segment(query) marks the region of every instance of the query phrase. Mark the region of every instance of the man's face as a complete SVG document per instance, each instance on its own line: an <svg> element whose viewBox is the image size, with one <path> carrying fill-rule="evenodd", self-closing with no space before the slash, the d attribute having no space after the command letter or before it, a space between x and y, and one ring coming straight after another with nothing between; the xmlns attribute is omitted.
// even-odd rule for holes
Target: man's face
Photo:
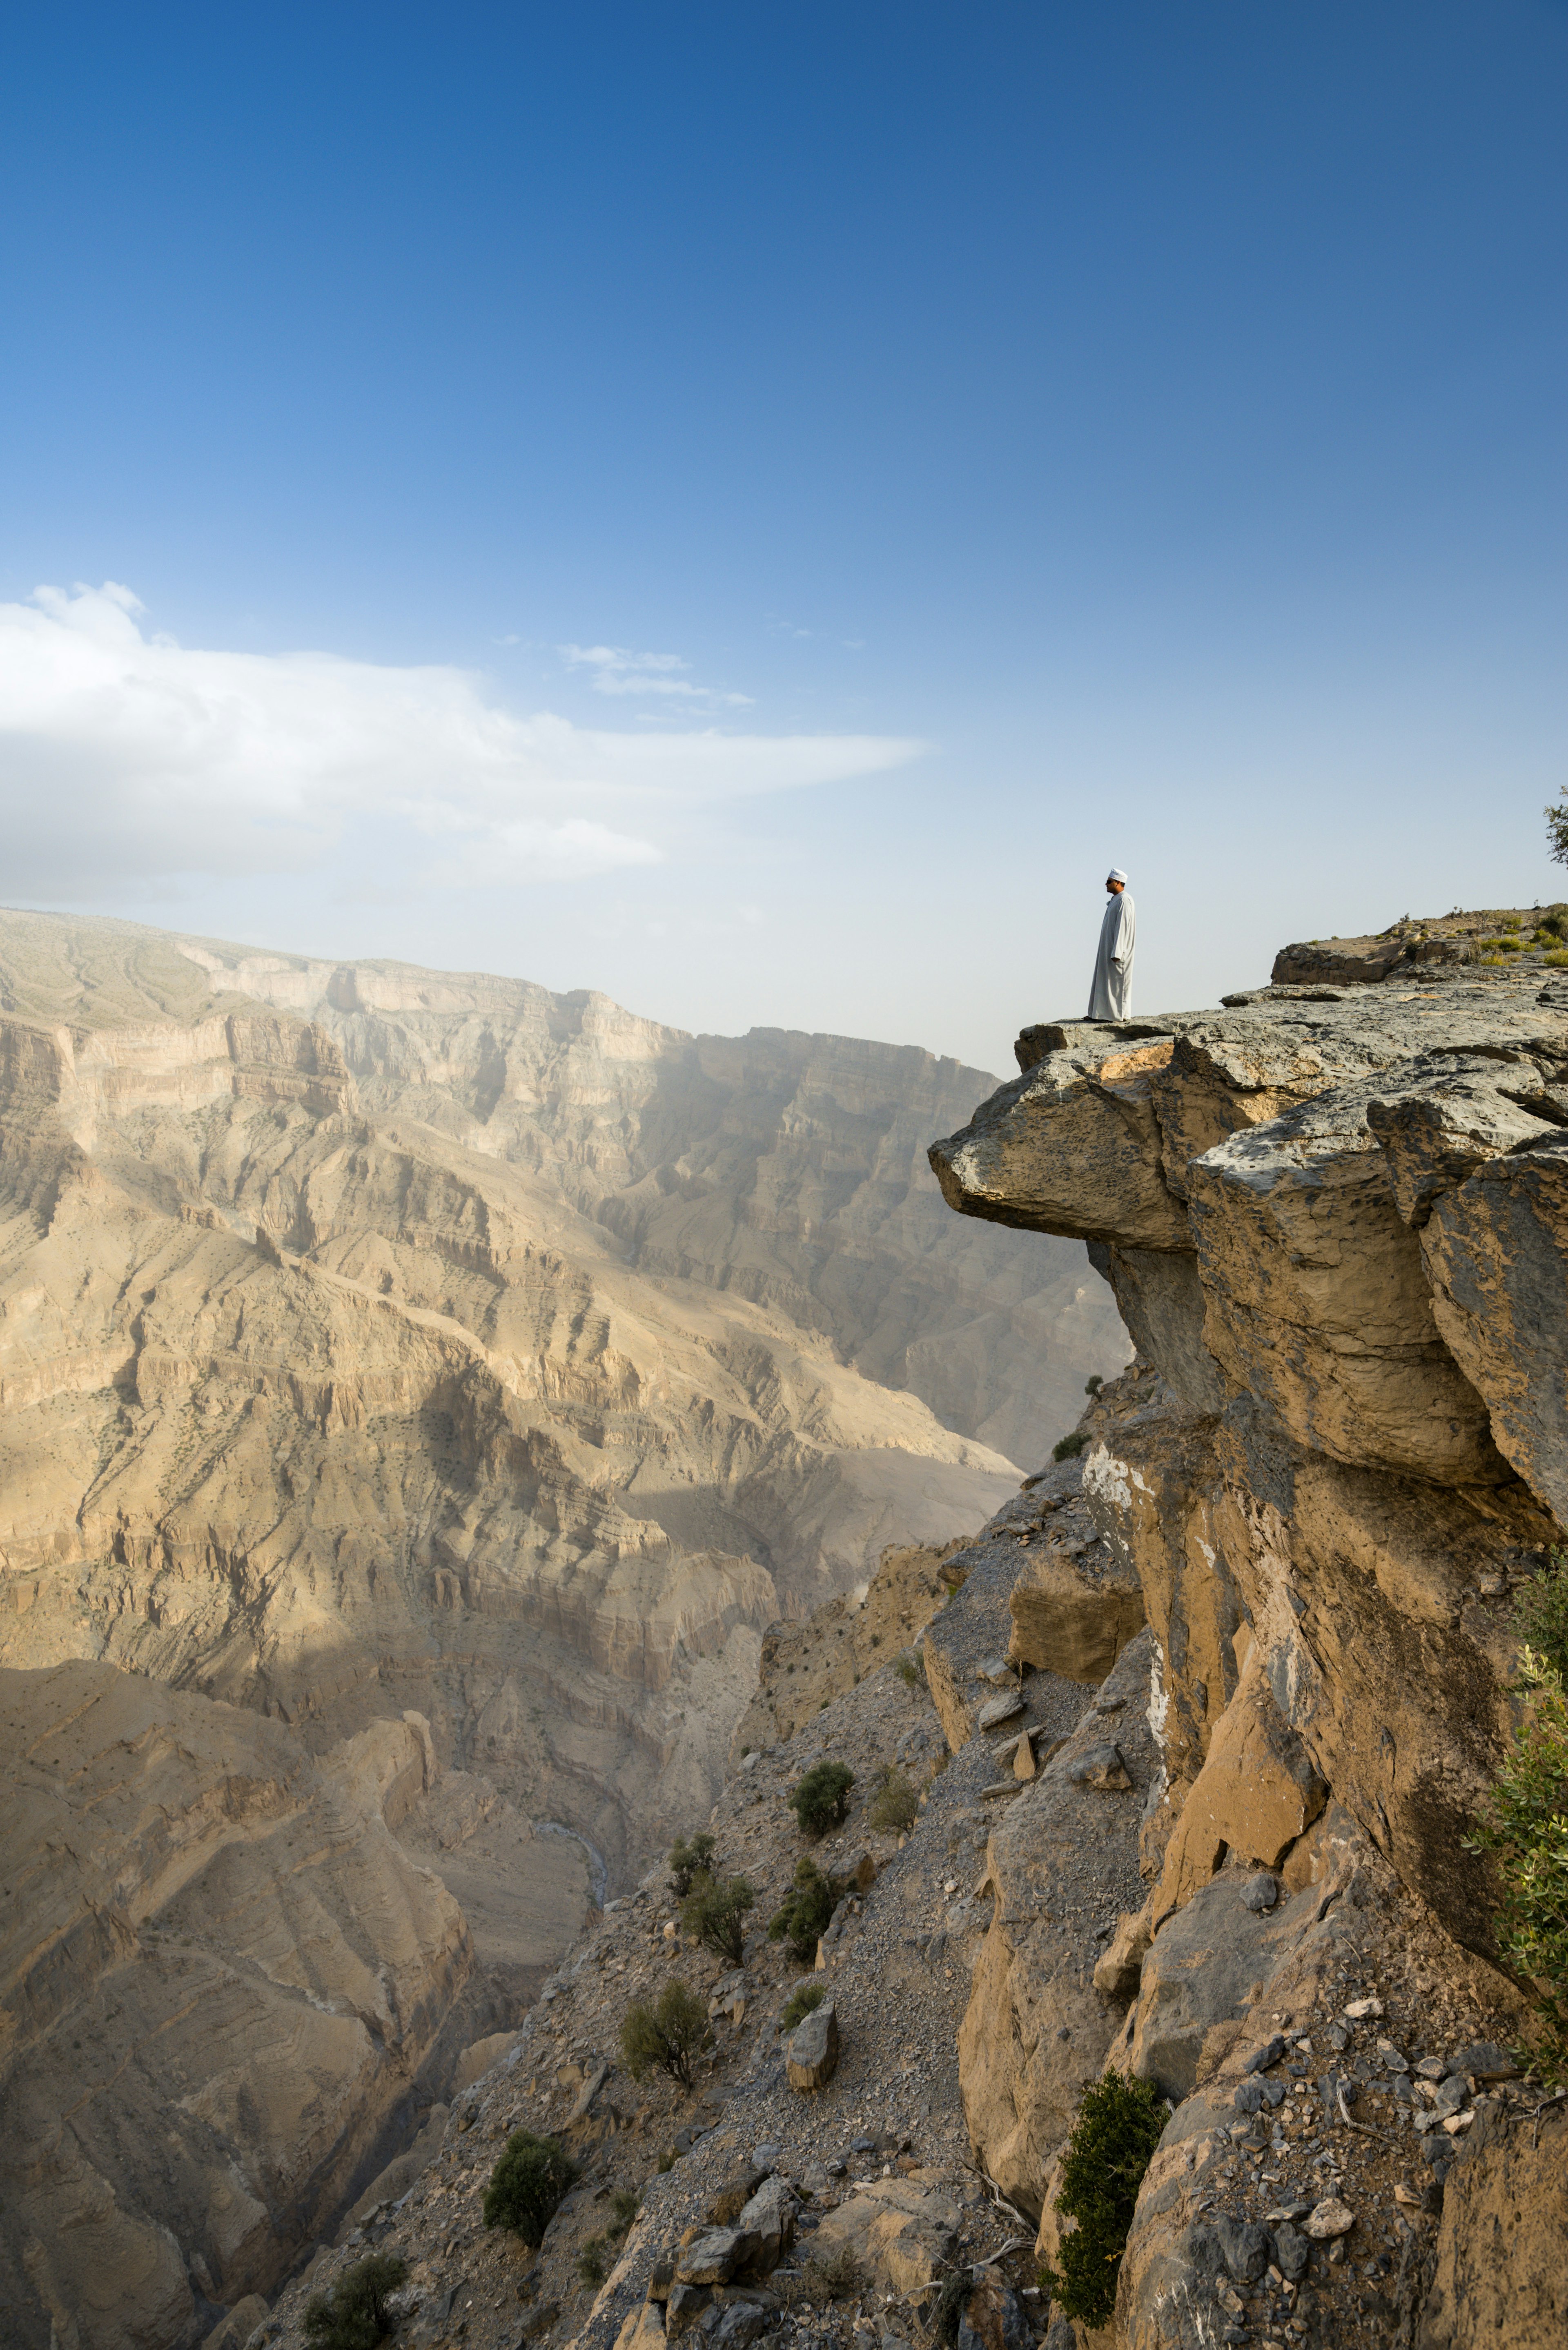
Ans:
<svg viewBox="0 0 1568 2350"><path fill-rule="evenodd" d="M1106 888L1109 894L1121 894L1125 887L1124 883L1106 878Z"/></svg>

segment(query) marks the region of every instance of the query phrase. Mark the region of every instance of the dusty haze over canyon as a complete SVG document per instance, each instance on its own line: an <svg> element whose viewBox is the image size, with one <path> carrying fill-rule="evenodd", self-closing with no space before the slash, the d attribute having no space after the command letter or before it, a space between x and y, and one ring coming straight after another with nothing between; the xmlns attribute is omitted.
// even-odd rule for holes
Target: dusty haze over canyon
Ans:
<svg viewBox="0 0 1568 2350"><path fill-rule="evenodd" d="M118 922L0 915L0 1677L21 1796L11 1811L6 2104L29 2118L28 2150L6 2185L8 2302L61 2316L109 2270L147 2303L150 2342L176 2338L187 2286L164 2230L198 2240L214 2305L275 2280L475 2035L513 2022L596 1898L711 1804L769 1625L864 1584L889 1543L943 1543L975 1528L1077 1415L1085 1377L1125 1363L1128 1343L1081 1246L967 1224L946 1211L924 1154L996 1081L917 1050L776 1031L692 1038L587 993L560 997L518 981L261 953ZM138 2115L168 2146L150 2171Z"/></svg>

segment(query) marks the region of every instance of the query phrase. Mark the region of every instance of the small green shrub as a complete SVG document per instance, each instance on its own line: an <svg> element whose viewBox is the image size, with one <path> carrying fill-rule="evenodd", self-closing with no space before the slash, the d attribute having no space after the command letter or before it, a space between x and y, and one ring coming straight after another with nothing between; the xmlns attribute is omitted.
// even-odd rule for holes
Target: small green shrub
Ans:
<svg viewBox="0 0 1568 2350"><path fill-rule="evenodd" d="M627 2233L640 2210L640 2200L637 2194L628 2190L618 2189L612 2191L610 2198L612 2222L606 2233L610 2240L617 2241Z"/></svg>
<svg viewBox="0 0 1568 2350"><path fill-rule="evenodd" d="M1103 1375L1093 1374L1085 1383L1085 1395L1092 1398L1097 1396L1104 1383Z"/></svg>
<svg viewBox="0 0 1568 2350"><path fill-rule="evenodd" d="M360 2260L339 2276L326 2294L313 2295L305 2312L304 2327L306 2339L319 2350L374 2350L390 2330L384 2301L407 2280L407 2263L400 2256L379 2251Z"/></svg>
<svg viewBox="0 0 1568 2350"><path fill-rule="evenodd" d="M781 2028L786 2033L794 2031L805 2016L818 2009L826 1995L825 1987L815 1983L801 1983L794 1990L781 2014Z"/></svg>
<svg viewBox="0 0 1568 2350"><path fill-rule="evenodd" d="M670 1979L655 2003L637 2002L628 2010L621 2027L622 2057L631 2078L639 2082L651 2068L662 2070L684 2087L691 2086L691 2061L701 2044L708 2025L705 2005L680 1979Z"/></svg>
<svg viewBox="0 0 1568 2350"><path fill-rule="evenodd" d="M1083 1452L1088 1440L1086 1435L1082 1430L1074 1430L1058 1441L1053 1449L1052 1460L1055 1462L1076 1457Z"/></svg>
<svg viewBox="0 0 1568 2350"><path fill-rule="evenodd" d="M1553 2086L1568 2084L1568 1550L1552 1552L1549 1568L1528 1584L1516 1608L1515 1626L1524 1644L1515 1687L1530 1692L1505 1760L1469 1847L1496 1855L1502 1885L1498 1939L1504 1952L1535 1988L1540 2022L1537 2038L1521 2055Z"/></svg>
<svg viewBox="0 0 1568 2350"><path fill-rule="evenodd" d="M874 1829L898 1834L905 1833L915 1824L919 1806L917 1791L902 1772L888 1765L882 1773L880 1783L867 1815L868 1825Z"/></svg>
<svg viewBox="0 0 1568 2350"><path fill-rule="evenodd" d="M907 1648L893 1661L893 1669L901 1679L911 1689L920 1687L925 1680L922 1653Z"/></svg>
<svg viewBox="0 0 1568 2350"><path fill-rule="evenodd" d="M681 1931L696 1939L717 1956L737 1968L743 1960L744 1916L754 1906L755 1893L744 1877L736 1877L719 1883L698 1878L680 1910Z"/></svg>
<svg viewBox="0 0 1568 2350"><path fill-rule="evenodd" d="M836 1879L823 1873L808 1855L797 1861L792 1890L770 1921L768 1931L770 1940L786 1939L794 1957L805 1963L815 1956L817 1941L830 1920L844 1888Z"/></svg>
<svg viewBox="0 0 1568 2350"><path fill-rule="evenodd" d="M1168 2116L1164 2102L1153 2084L1127 2078L1113 2070L1084 2090L1062 2170L1055 2210L1079 2224L1060 2241L1061 2272L1044 2264L1040 2281L1061 2313L1094 2327L1106 2324L1114 2313L1119 2270L1139 2186Z"/></svg>
<svg viewBox="0 0 1568 2350"><path fill-rule="evenodd" d="M844 1821L848 1812L848 1794L855 1783L854 1773L840 1761L822 1760L804 1775L791 1800L802 1832L818 1837Z"/></svg>
<svg viewBox="0 0 1568 2350"><path fill-rule="evenodd" d="M552 2217L579 2176L579 2168L555 2141L523 2130L513 2133L488 2181L481 2214L486 2229L500 2226L518 2235L529 2249L537 2251Z"/></svg>
<svg viewBox="0 0 1568 2350"><path fill-rule="evenodd" d="M1542 910L1538 928L1540 933L1546 933L1560 941L1568 941L1568 904L1557 903Z"/></svg>
<svg viewBox="0 0 1568 2350"><path fill-rule="evenodd" d="M595 2288L603 2283L607 2273L606 2260L607 2246L603 2235L595 2235L587 2240L579 2250L576 2258L577 2273L582 2284Z"/></svg>
<svg viewBox="0 0 1568 2350"><path fill-rule="evenodd" d="M1568 967L1568 949L1554 949L1544 955L1542 960L1545 964L1554 968Z"/></svg>
<svg viewBox="0 0 1568 2350"><path fill-rule="evenodd" d="M797 2276L785 2282L783 2295L787 2308L805 2304L815 2305L858 2297L867 2285L866 2274L846 2246L820 2258L814 2256L806 2260Z"/></svg>
<svg viewBox="0 0 1568 2350"><path fill-rule="evenodd" d="M656 2167L660 2174L668 2174L673 2168L678 2158L673 2148L666 2148L660 2154Z"/></svg>
<svg viewBox="0 0 1568 2350"><path fill-rule="evenodd" d="M711 1834L703 1831L690 1841L679 1838L669 1854L670 1887L682 1901L688 1897L697 1877L710 1876L717 1841Z"/></svg>
<svg viewBox="0 0 1568 2350"><path fill-rule="evenodd" d="M1516 954L1524 951L1524 941L1515 935L1504 935L1480 941L1484 951L1493 955L1502 955Z"/></svg>

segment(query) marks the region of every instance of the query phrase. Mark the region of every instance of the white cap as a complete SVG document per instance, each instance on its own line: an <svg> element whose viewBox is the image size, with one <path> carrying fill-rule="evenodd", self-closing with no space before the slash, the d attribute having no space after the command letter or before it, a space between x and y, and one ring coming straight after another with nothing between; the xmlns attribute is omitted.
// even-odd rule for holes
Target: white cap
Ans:
<svg viewBox="0 0 1568 2350"><path fill-rule="evenodd" d="M1106 877L1107 880L1126 884L1127 880L1127 874L1119 868L1113 868Z"/></svg>

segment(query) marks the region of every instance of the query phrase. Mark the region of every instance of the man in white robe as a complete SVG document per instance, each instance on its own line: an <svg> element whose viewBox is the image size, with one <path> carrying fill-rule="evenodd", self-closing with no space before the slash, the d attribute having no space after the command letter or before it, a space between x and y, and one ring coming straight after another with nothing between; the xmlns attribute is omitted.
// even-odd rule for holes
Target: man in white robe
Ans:
<svg viewBox="0 0 1568 2350"><path fill-rule="evenodd" d="M1121 1021L1131 1017L1131 983L1136 931L1135 904L1127 889L1127 875L1119 868L1112 868L1106 884L1109 898L1102 923L1087 1017L1096 1021Z"/></svg>

